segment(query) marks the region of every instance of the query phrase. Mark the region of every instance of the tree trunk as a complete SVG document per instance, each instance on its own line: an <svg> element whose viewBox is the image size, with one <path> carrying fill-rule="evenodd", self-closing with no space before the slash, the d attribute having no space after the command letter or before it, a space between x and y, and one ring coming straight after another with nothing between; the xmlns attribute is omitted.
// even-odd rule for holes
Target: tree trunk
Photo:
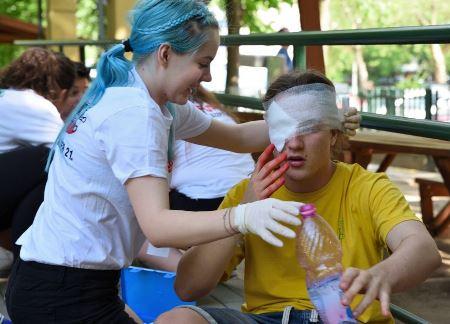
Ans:
<svg viewBox="0 0 450 324"><path fill-rule="evenodd" d="M440 83L446 83L448 78L447 76L446 63L444 54L442 48L441 44L431 44L432 57L434 65L433 78L435 82ZM425 18L422 12L417 12L416 17L420 25L437 25L437 17L436 0L432 0L428 2L429 7L426 12L429 14L429 19Z"/></svg>
<svg viewBox="0 0 450 324"><path fill-rule="evenodd" d="M446 63L442 48L440 44L431 44L432 54L435 69L434 70L434 80L438 83L446 83L448 78L447 76Z"/></svg>
<svg viewBox="0 0 450 324"><path fill-rule="evenodd" d="M369 76L366 63L364 59L363 54L362 46L360 45L355 45L354 47L356 66L357 64L358 78L358 86L360 90L367 90L369 87Z"/></svg>
<svg viewBox="0 0 450 324"><path fill-rule="evenodd" d="M239 85L239 46L227 46L227 60L228 58L227 69L226 86L225 93L237 93ZM239 34L242 18L242 7L241 0L226 0L225 2L228 27L228 34Z"/></svg>
<svg viewBox="0 0 450 324"><path fill-rule="evenodd" d="M320 10L320 19L322 30L330 30L331 23L330 8L330 0L322 0ZM322 47L323 50L324 62L325 67L329 61L329 56L328 58L329 52L329 47L325 45L325 46Z"/></svg>

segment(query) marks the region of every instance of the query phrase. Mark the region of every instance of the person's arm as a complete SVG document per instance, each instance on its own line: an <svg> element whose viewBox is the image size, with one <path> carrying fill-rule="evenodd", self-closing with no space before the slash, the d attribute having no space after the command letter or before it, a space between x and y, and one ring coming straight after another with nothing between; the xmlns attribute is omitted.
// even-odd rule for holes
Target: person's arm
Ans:
<svg viewBox="0 0 450 324"><path fill-rule="evenodd" d="M188 141L196 144L214 147L239 153L260 152L269 144L268 127L264 120L255 121L239 124L229 124L220 122L216 120L212 120L210 127L203 133L186 141Z"/></svg>
<svg viewBox="0 0 450 324"><path fill-rule="evenodd" d="M363 299L354 310L355 317L360 315L373 301L377 297L380 301L383 315L388 316L389 312L390 294L394 292L399 292L413 287L427 278L427 276L441 264L441 258L439 254L435 243L423 224L418 221L410 220L398 224L390 231L387 237L387 244L392 253L388 258L367 270L352 268L346 269L342 277L340 286L344 293L342 303L349 306L356 294L363 292L365 295Z"/></svg>
<svg viewBox="0 0 450 324"><path fill-rule="evenodd" d="M204 296L211 292L216 286L224 273L226 268L235 252L236 244L239 239L240 235L235 235L231 237L206 244L193 247L188 250L182 257L178 265L175 283L175 290L177 294L182 300L189 301L195 300Z"/></svg>
<svg viewBox="0 0 450 324"><path fill-rule="evenodd" d="M125 185L134 211L140 226L143 232L153 246L158 247L172 247L183 248L209 242L236 234L238 231L242 233L250 232L258 235L267 242L276 246L282 246L282 242L272 234L276 233L289 238L295 237L295 233L280 223L282 222L294 225L300 225L298 214L299 203L282 201L275 199L266 199L262 201L241 205L231 209L229 216L224 216L225 210L202 212L192 212L173 210L169 210L168 187L166 179L148 176L128 179Z"/></svg>

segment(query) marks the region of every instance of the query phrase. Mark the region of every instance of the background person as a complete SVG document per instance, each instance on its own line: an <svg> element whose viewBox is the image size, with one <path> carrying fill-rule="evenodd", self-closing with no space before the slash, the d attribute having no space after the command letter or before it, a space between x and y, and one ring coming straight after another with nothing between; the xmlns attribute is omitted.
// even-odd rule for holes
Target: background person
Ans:
<svg viewBox="0 0 450 324"><path fill-rule="evenodd" d="M285 69L284 69L286 73L294 70L293 62L288 52L289 46L290 45L282 45L277 54L277 56L279 56L283 58L284 64ZM277 32L282 33L288 33L289 31L286 27L282 28Z"/></svg>
<svg viewBox="0 0 450 324"><path fill-rule="evenodd" d="M40 48L29 48L13 62L0 72L0 110L2 114L0 121L0 176L2 180L0 187L0 230L11 229L12 243L31 224L38 207L43 199L44 188L47 176L44 170L49 150L63 125L59 112L64 106L75 79L75 70L71 61L65 56ZM13 249L16 257L18 253L18 246L13 244Z"/></svg>
<svg viewBox="0 0 450 324"><path fill-rule="evenodd" d="M288 168L284 175L286 183L270 196L282 200L291 200L315 204L319 213L335 231L340 240L343 251L342 263L344 270L340 285L344 293L342 300L343 305L351 305L355 316L362 322L393 323L389 308L390 294L411 288L423 281L442 262L435 243L424 226L412 212L402 194L384 174L368 172L357 164L350 165L332 160L332 153L341 134L339 126L336 122L337 111L333 83L318 72L292 72L277 79L268 89L264 101L271 140L277 148L276 154L287 154ZM178 295L185 300L195 300L207 294L244 258L245 262L244 287L245 291L243 311L204 307L176 308L157 319L158 323L233 323L286 323L290 320L296 323L317 322L317 315L307 293L305 271L297 262L295 240L282 237L283 247L275 248L262 242L258 237L250 234L241 239L239 235L191 248L183 256L179 264L175 285ZM268 179L276 166L270 158L274 146L270 146L261 157L251 179L242 181L227 194L220 208L227 208L243 202L266 198ZM286 114L296 121L292 132L287 130L289 123L272 119L270 112L276 113L277 105ZM387 247L391 254L385 260L383 247Z"/></svg>
<svg viewBox="0 0 450 324"><path fill-rule="evenodd" d="M65 100L65 104L62 110L60 112L62 120L66 120L69 115L79 102L86 91L89 85L91 80L90 75L90 69L86 67L83 63L79 62L74 62L75 67L76 71L76 78L73 85L68 94L68 98Z"/></svg>

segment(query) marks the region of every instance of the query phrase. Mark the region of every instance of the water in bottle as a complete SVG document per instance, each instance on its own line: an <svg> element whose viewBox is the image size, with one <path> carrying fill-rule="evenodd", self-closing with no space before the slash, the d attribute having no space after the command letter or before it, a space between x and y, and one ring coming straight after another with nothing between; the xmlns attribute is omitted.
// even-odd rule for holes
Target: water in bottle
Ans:
<svg viewBox="0 0 450 324"><path fill-rule="evenodd" d="M335 233L328 223L320 216L316 212L315 206L311 204L306 204L299 209L303 217L303 222L297 233L297 258L299 263L306 270L306 281L308 293L312 302L317 310L322 321L326 324L331 324L356 323L350 307L342 306L341 299L343 293L339 286L342 270L341 260L342 256L340 243Z"/></svg>

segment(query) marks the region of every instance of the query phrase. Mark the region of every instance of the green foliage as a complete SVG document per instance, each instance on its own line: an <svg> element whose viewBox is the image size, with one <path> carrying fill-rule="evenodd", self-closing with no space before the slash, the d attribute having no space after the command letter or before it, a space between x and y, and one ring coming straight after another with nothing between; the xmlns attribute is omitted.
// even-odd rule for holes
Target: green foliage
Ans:
<svg viewBox="0 0 450 324"><path fill-rule="evenodd" d="M85 39L98 39L98 17L97 4L96 0L77 0L77 10L76 14L77 22L77 29L76 33L78 38ZM0 0L0 14L5 15L25 21L37 24L38 22L38 7L37 0ZM0 68L8 64L22 53L26 48L16 46L9 44L0 44ZM87 56L97 57L100 50L94 47L87 47ZM43 22L44 29L46 25L45 12L46 14L46 1L42 0Z"/></svg>
<svg viewBox="0 0 450 324"><path fill-rule="evenodd" d="M450 8L445 2L433 0L415 0L413 5L410 0L383 1L376 0L330 0L330 9L331 29L374 28L437 24L450 23ZM369 78L376 83L380 80L388 78L393 79L401 70L402 65L416 61L419 66L419 71L414 80L402 81L403 83L420 84L426 79L430 79L434 69L430 45L389 45L363 46L363 54L369 74ZM340 46L330 48L329 55L330 62L327 63L327 73L335 80L348 80L351 75L351 66L353 59L348 47ZM450 56L449 49L447 45L446 56L447 70L450 70ZM347 56L347 63L336 62Z"/></svg>
<svg viewBox="0 0 450 324"><path fill-rule="evenodd" d="M395 84L395 87L401 89L408 89L419 88L423 87L423 77L424 76L419 73L401 80Z"/></svg>
<svg viewBox="0 0 450 324"><path fill-rule="evenodd" d="M20 19L24 21L33 23L38 24L38 19L37 15L38 13L38 6L36 0L23 0L19 1L15 0L2 0L0 3L0 14L9 16L11 17ZM43 7L45 5L45 1L43 1ZM45 6L43 9L43 11L45 10Z"/></svg>
<svg viewBox="0 0 450 324"><path fill-rule="evenodd" d="M248 27L250 31L255 33L262 32L266 33L273 32L273 30L270 25L263 21L257 19L257 14L258 10L266 10L272 8L279 9L281 3L287 3L292 5L294 0L285 0L281 1L277 0L241 0L242 10L243 8L242 27ZM228 0L214 0L210 2L217 5L225 11L228 5Z"/></svg>
<svg viewBox="0 0 450 324"><path fill-rule="evenodd" d="M84 39L98 39L98 26L99 20L97 7L96 0L77 0L77 10L76 14L77 22L77 37Z"/></svg>
<svg viewBox="0 0 450 324"><path fill-rule="evenodd" d="M23 0L19 1L15 0L0 0L0 15L5 15L14 18L20 19L24 21L33 23L38 24L38 8L36 0ZM9 44L0 44L0 68L4 67L17 57L23 52L24 48L19 47ZM45 11L45 1L43 1L43 11Z"/></svg>
<svg viewBox="0 0 450 324"><path fill-rule="evenodd" d="M242 2L244 12L243 19L244 26L248 26L251 32L265 32L263 33L274 32L270 25L263 21L256 19L256 13L260 10L266 10L272 8L279 9L280 4L284 2L285 3L291 4L294 2L291 0L280 1L276 0L243 0Z"/></svg>
<svg viewBox="0 0 450 324"><path fill-rule="evenodd" d="M339 47L335 46L336 47L328 47L328 53L327 58L330 60L326 61L327 72L327 76L335 82L344 82L348 83L351 82L352 65L353 57L353 52L348 48Z"/></svg>

